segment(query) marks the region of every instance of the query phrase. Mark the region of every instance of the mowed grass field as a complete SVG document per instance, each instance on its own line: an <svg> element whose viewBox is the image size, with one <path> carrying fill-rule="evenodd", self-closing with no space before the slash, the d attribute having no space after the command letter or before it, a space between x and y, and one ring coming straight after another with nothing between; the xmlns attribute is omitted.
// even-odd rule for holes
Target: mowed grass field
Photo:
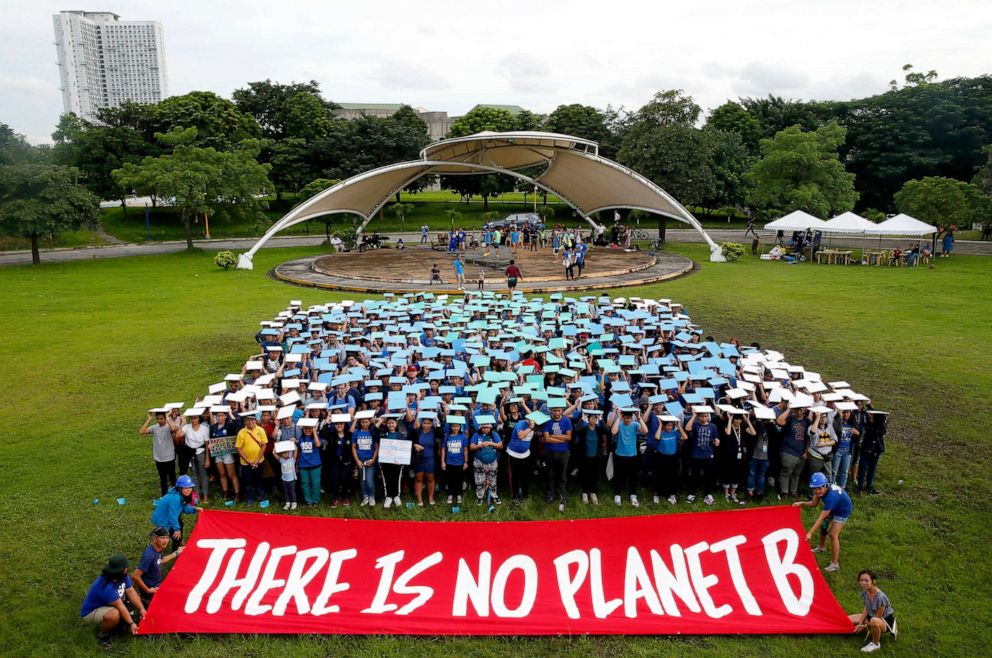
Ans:
<svg viewBox="0 0 992 658"><path fill-rule="evenodd" d="M1 350L7 391L0 405L5 444L0 463L0 594L0 653L23 657L97 654L94 629L79 622L78 609L87 588L110 553L123 550L135 561L145 545L152 499L159 493L147 438L136 434L148 408L170 401L191 401L254 352L253 331L295 297L308 304L347 297L278 283L265 275L272 265L317 249L261 250L253 272L221 271L204 252L0 269L3 310ZM992 259L966 256L939 261L934 271L779 264L748 259L735 264L710 264L701 245L675 245L672 249L699 261L698 272L669 283L615 293L670 298L684 303L695 321L720 340L757 341L831 380L843 379L893 413L874 497L855 497L855 513L843 535L842 571L824 576L845 609L859 609L856 572L865 566L877 571L900 619L900 641L884 640L882 656L988 656L992 645L992 538L988 507L992 486L992 413ZM172 636L115 640L114 653L139 655L462 656L825 656L857 654L863 637L628 637L492 638ZM558 515L539 503L516 511L504 504L495 518L550 518ZM573 516L668 512L649 504L639 508L572 508ZM384 511L320 507L318 515L384 516ZM439 508L395 511L394 517L441 519L447 514ZM460 518L481 518L485 513L470 508Z"/></svg>

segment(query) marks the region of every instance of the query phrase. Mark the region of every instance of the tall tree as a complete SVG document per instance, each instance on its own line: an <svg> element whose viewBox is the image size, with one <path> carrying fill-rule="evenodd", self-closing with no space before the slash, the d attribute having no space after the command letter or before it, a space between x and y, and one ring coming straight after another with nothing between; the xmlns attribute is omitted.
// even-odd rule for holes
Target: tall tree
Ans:
<svg viewBox="0 0 992 658"><path fill-rule="evenodd" d="M514 182L513 177L497 174L476 174L472 175L441 176L441 186L455 191L464 196L478 195L483 198L484 211L488 211L490 197L513 190ZM514 117L509 111L500 108L476 107L463 116L458 118L453 122L448 134L449 138L467 136L485 131L504 132L515 130Z"/></svg>
<svg viewBox="0 0 992 658"><path fill-rule="evenodd" d="M952 224L963 226L982 219L982 213L987 210L986 203L976 186L945 177L926 177L921 179L908 181L894 197L895 206L901 212L935 225L945 225Z"/></svg>
<svg viewBox="0 0 992 658"><path fill-rule="evenodd" d="M708 126L702 131L709 141L710 151L710 166L712 173L712 184L703 197L701 205L708 208L724 206L739 208L744 205L746 198L746 174L755 160L751 155L738 133L725 131L712 128Z"/></svg>
<svg viewBox="0 0 992 658"><path fill-rule="evenodd" d="M815 130L825 123L829 118L833 118L831 111L831 103L804 103L800 101L788 100L770 94L767 98L741 98L740 103L758 122L760 129L760 138L770 138L786 128L797 125L804 131L811 131Z"/></svg>
<svg viewBox="0 0 992 658"><path fill-rule="evenodd" d="M53 156L56 163L76 168L80 173L81 182L102 200L120 199L125 213L126 209L125 197L131 191L118 185L111 173L127 162L139 162L143 157L157 153L159 149L147 143L138 129L127 125L110 126L89 124L70 115L64 115L53 137L56 143L53 149Z"/></svg>
<svg viewBox="0 0 992 658"><path fill-rule="evenodd" d="M986 161L977 168L975 176L972 182L986 195L992 196L992 143L983 149L983 153Z"/></svg>
<svg viewBox="0 0 992 658"><path fill-rule="evenodd" d="M762 156L746 175L750 186L747 201L765 215L779 214L798 209L823 217L851 210L858 198L854 186L854 175L846 172L838 156L838 149L844 143L846 130L835 123L830 123L812 132L804 131L797 125L778 132L773 139L763 139L760 144Z"/></svg>
<svg viewBox="0 0 992 658"><path fill-rule="evenodd" d="M974 78L958 78L940 82L925 82L844 104L845 114L841 121L848 128L847 151L842 151L848 170L855 173L863 207L892 208L892 197L907 181L927 177L945 177L969 181L984 158L982 149L992 141L992 75Z"/></svg>
<svg viewBox="0 0 992 658"><path fill-rule="evenodd" d="M257 141L245 140L235 150L225 151L197 146L196 128L156 135L172 152L156 157L146 157L140 164L128 163L112 172L119 185L154 192L159 196L169 198L178 209L185 228L187 247L192 249L192 222L197 216L213 214L220 206L236 204L242 209L259 211L263 203L255 196L272 186L267 177L270 166L256 161L260 146Z"/></svg>
<svg viewBox="0 0 992 658"><path fill-rule="evenodd" d="M686 96L682 90L667 90L662 92L656 92L652 99L638 111L634 120L638 123L647 122L660 126L694 126L702 113L701 107L690 96Z"/></svg>
<svg viewBox="0 0 992 658"><path fill-rule="evenodd" d="M574 136L600 143L606 139L609 133L603 113L593 107L579 104L559 105L548 117L545 127L551 132Z"/></svg>
<svg viewBox="0 0 992 658"><path fill-rule="evenodd" d="M38 155L26 140L24 136L17 133L6 124L0 122L0 165L19 163L25 162L37 159Z"/></svg>
<svg viewBox="0 0 992 658"><path fill-rule="evenodd" d="M267 79L265 81L251 82L244 88L235 90L232 95L233 101L239 110L254 117L261 128L263 137L276 140L288 137L305 137L295 124L299 116L303 99L311 106L305 113L314 117L322 115L325 119L329 117L330 110L337 109L337 105L323 99L318 82L312 80L302 83L279 84ZM319 113L313 110L314 100L324 111Z"/></svg>
<svg viewBox="0 0 992 658"><path fill-rule="evenodd" d="M761 127L757 119L740 104L732 101L728 101L712 111L706 121L706 127L739 135L743 144L751 155L757 155L759 150L758 143L761 136Z"/></svg>
<svg viewBox="0 0 992 658"><path fill-rule="evenodd" d="M178 127L185 128L196 127L195 146L226 150L234 148L244 140L258 138L261 134L260 128L253 116L243 113L231 102L211 92L194 91L184 95L171 97L148 107L147 124L152 133L167 133Z"/></svg>
<svg viewBox="0 0 992 658"><path fill-rule="evenodd" d="M40 265L39 239L43 237L56 238L61 232L77 229L82 226L96 226L99 210L99 199L76 181L78 172L71 168L48 164L0 164L0 227L5 233L30 238L33 265Z"/></svg>

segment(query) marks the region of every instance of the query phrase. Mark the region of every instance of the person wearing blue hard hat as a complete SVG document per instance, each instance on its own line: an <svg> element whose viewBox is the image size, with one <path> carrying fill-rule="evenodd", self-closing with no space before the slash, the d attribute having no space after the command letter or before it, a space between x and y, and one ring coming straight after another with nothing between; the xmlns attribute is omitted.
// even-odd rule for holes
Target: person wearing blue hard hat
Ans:
<svg viewBox="0 0 992 658"><path fill-rule="evenodd" d="M166 528L172 538L172 550L176 551L183 543L183 524L182 517L186 514L196 514L203 509L191 504L193 491L196 485L194 480L188 475L181 475L177 480L176 485L172 488L161 498L156 501L154 510L151 519L153 525Z"/></svg>
<svg viewBox="0 0 992 658"><path fill-rule="evenodd" d="M812 500L805 502L795 502L792 506L801 507L816 507L822 501L823 509L817 519L812 525L806 535L807 540L811 542L814 531L819 527L820 531L819 546L812 552L824 552L827 538L831 540L832 560L824 570L830 572L839 570L840 533L848 520L853 510L853 504L850 497L842 488L835 484L831 484L824 473L818 472L812 475L809 484L813 494Z"/></svg>

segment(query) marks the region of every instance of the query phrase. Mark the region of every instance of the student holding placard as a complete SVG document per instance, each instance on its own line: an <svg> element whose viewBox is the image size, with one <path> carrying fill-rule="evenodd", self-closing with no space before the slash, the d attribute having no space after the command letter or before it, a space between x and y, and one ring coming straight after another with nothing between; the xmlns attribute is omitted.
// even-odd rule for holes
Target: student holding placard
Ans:
<svg viewBox="0 0 992 658"><path fill-rule="evenodd" d="M497 494L498 451L503 449L503 444L498 435L492 431L496 420L491 416L480 416L475 419L478 424L478 431L472 437L469 449L474 458L473 464L477 503L481 505L487 494L490 498L490 502L498 505L502 502Z"/></svg>
<svg viewBox="0 0 992 658"><path fill-rule="evenodd" d="M690 454L688 467L689 475L689 489L691 493L687 497L687 502L691 503L695 502L697 494L701 491L705 494L703 501L705 505L712 505L714 501L712 494L714 475L713 471L714 449L720 445L718 427L710 421L712 411L709 407L701 406L694 406L692 414L685 428L689 437Z"/></svg>
<svg viewBox="0 0 992 658"><path fill-rule="evenodd" d="M298 462L300 482L304 503L313 508L320 502L321 494L321 442L317 432L318 420L313 418L303 418L297 424L299 435L297 439L299 456Z"/></svg>
<svg viewBox="0 0 992 658"><path fill-rule="evenodd" d="M746 483L748 463L747 446L747 438L756 435L756 431L750 421L748 413L741 409L733 408L734 411L727 410L724 431L720 447L718 451L718 462L720 474L720 482L724 491L725 500L744 505L747 501L738 499L737 492L742 483Z"/></svg>
<svg viewBox="0 0 992 658"><path fill-rule="evenodd" d="M353 459L360 472L361 500L361 506L374 506L375 502L376 474L376 467L378 455L378 432L371 424L371 419L366 417L361 419L354 419L351 428L352 444L351 448Z"/></svg>
<svg viewBox="0 0 992 658"><path fill-rule="evenodd" d="M572 425L570 420L564 416L564 401L559 401L553 405L549 403L550 418L543 424L541 439L548 471L546 502L551 503L557 498L559 502L559 511L563 513L567 498L567 478L569 451L572 435Z"/></svg>
<svg viewBox="0 0 992 658"><path fill-rule="evenodd" d="M465 421L462 416L448 416L449 433L445 438L441 448L441 468L445 473L445 482L447 494L446 502L450 505L455 501L460 505L462 501L462 494L465 472L468 468L469 441L463 430Z"/></svg>
<svg viewBox="0 0 992 658"><path fill-rule="evenodd" d="M353 458L351 433L349 428L352 420L348 414L332 413L319 430L322 451L322 477L324 490L330 495L332 508L337 508L339 504L350 506L350 487Z"/></svg>
<svg viewBox="0 0 992 658"><path fill-rule="evenodd" d="M578 466L582 504L592 503L598 505L598 489L597 482L602 456L606 451L606 439L602 417L602 411L594 407L595 401L590 399L585 402L579 412L579 419L573 423L573 443L577 446Z"/></svg>
<svg viewBox="0 0 992 658"><path fill-rule="evenodd" d="M622 504L621 494L625 485L628 489L631 505L639 508L639 501L637 496L638 476L637 461L638 455L637 434L647 434L647 426L640 414L639 408L624 408L613 413L610 428L610 432L613 437L614 450L612 455L614 476L612 482L614 502L618 506Z"/></svg>
<svg viewBox="0 0 992 658"><path fill-rule="evenodd" d="M237 455L234 445L237 433L236 426L228 418L228 413L226 407L211 407L214 422L210 426L210 438L207 445L209 456L216 466L222 490L225 500L240 499L240 483L235 462Z"/></svg>
<svg viewBox="0 0 992 658"><path fill-rule="evenodd" d="M654 494L654 503L660 502L660 497L664 497L670 505L677 504L676 492L678 487L679 469L679 456L680 448L688 438L677 417L669 415L662 415L658 417L660 422L657 431L657 439L654 451L650 453L653 478Z"/></svg>
<svg viewBox="0 0 992 658"><path fill-rule="evenodd" d="M545 414L538 412L532 412L528 417L518 420L514 425L507 444L508 479L512 497L512 504L518 505L529 497L529 483L531 472L533 468L532 443L535 433L536 421L530 417L536 413L542 418L548 418Z"/></svg>
<svg viewBox="0 0 992 658"><path fill-rule="evenodd" d="M413 465L415 474L414 493L418 506L424 506L423 491L426 482L428 505L435 505L435 490L436 486L435 477L435 454L439 440L436 422L436 414L432 412L420 412L414 423L414 442ZM433 414L433 417L427 416L427 413Z"/></svg>
<svg viewBox="0 0 992 658"><path fill-rule="evenodd" d="M275 445L274 452L279 462L280 470L280 479L284 502L283 510L296 510L298 505L296 492L297 478L296 468L298 451L295 442L289 441L280 441Z"/></svg>
<svg viewBox="0 0 992 658"><path fill-rule="evenodd" d="M394 505L398 508L401 504L400 492L403 474L406 465L401 463L387 463L380 458L380 469L384 490L384 509L389 509ZM380 440L385 439L396 441L402 441L410 445L407 452L408 456L412 450L412 442L408 440L407 434L401 428L396 417L392 416L388 418L382 416L375 420L375 428L380 429ZM381 430L383 423L385 424L385 431Z"/></svg>
<svg viewBox="0 0 992 658"><path fill-rule="evenodd" d="M833 448L837 442L837 437L826 410L813 408L814 417L808 431L809 443L807 451L809 456L809 473L825 473L828 479L832 479L832 458Z"/></svg>

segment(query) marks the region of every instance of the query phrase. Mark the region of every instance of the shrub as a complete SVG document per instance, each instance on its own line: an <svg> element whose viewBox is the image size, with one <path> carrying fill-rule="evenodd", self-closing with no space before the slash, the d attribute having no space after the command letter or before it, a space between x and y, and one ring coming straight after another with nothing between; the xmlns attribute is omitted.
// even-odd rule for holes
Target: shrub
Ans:
<svg viewBox="0 0 992 658"><path fill-rule="evenodd" d="M722 254L727 262L736 262L745 252L745 248L743 245L736 243L722 243L721 248Z"/></svg>
<svg viewBox="0 0 992 658"><path fill-rule="evenodd" d="M232 251L227 250L218 252L214 257L214 261L216 265L226 270L236 265L238 259Z"/></svg>
<svg viewBox="0 0 992 658"><path fill-rule="evenodd" d="M337 237L344 243L345 250L350 250L354 248L357 242L357 232L354 226L337 226L330 234Z"/></svg>

